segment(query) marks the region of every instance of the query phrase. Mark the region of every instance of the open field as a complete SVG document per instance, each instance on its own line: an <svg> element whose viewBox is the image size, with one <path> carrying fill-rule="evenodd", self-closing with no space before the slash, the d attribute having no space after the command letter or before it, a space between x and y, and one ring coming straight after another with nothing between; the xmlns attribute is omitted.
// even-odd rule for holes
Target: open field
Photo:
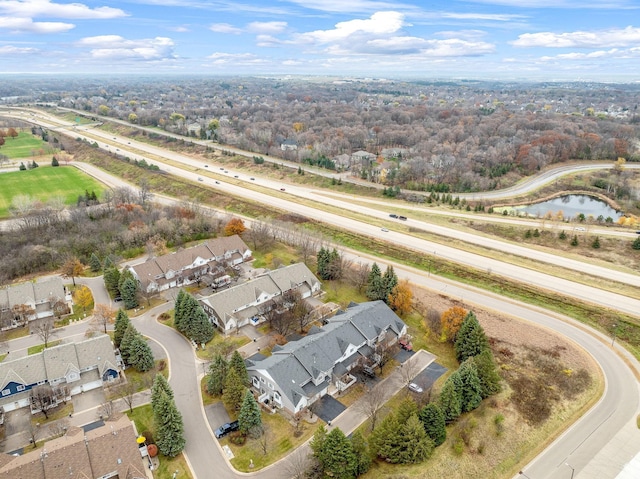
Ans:
<svg viewBox="0 0 640 479"><path fill-rule="evenodd" d="M42 166L32 170L3 173L0 179L1 186L0 191L0 218L5 218L9 216L9 207L16 196L23 195L28 195L44 203L52 198L61 197L66 205L72 205L76 203L79 195L84 195L85 191L94 192L100 198L105 188L102 184L73 167L63 166L58 167Z"/></svg>
<svg viewBox="0 0 640 479"><path fill-rule="evenodd" d="M53 153L53 150L40 138L26 131L20 131L17 138L6 137L4 145L0 147L0 154L7 156L9 160L27 158L35 156L41 156L48 153Z"/></svg>

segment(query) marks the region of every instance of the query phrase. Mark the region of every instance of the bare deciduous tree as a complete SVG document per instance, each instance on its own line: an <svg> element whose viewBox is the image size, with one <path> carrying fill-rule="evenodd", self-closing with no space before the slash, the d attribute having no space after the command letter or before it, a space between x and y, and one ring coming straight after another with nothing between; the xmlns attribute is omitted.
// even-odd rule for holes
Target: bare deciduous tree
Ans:
<svg viewBox="0 0 640 479"><path fill-rule="evenodd" d="M380 413L386 402L386 399L384 393L383 388L379 387L372 387L374 388L369 388L356 404L356 409L366 415L370 422L370 431L374 430Z"/></svg>
<svg viewBox="0 0 640 479"><path fill-rule="evenodd" d="M48 344L51 339L57 332L55 331L53 321L49 318L41 319L36 321L31 330L43 341L45 348L47 348Z"/></svg>
<svg viewBox="0 0 640 479"><path fill-rule="evenodd" d="M94 309L93 314L93 320L96 324L98 326L102 328L104 333L107 334L107 326L114 321L115 311L106 304L97 304Z"/></svg>
<svg viewBox="0 0 640 479"><path fill-rule="evenodd" d="M133 412L133 407L134 397L135 393L139 390L141 385L137 382L132 381L128 381L124 383L117 386L115 393L119 399L120 399L126 404L129 409L129 413Z"/></svg>
<svg viewBox="0 0 640 479"><path fill-rule="evenodd" d="M348 269L347 278L356 289L360 292L364 291L364 290L367 285L370 272L370 266L366 263L358 262Z"/></svg>
<svg viewBox="0 0 640 479"><path fill-rule="evenodd" d="M289 456L286 463L285 468L287 475L293 479L305 479L307 471L311 465L311 461L309 455L308 447L300 447L291 454Z"/></svg>
<svg viewBox="0 0 640 479"><path fill-rule="evenodd" d="M42 385L39 385L31 389L30 396L31 407L32 411L41 411L47 419L48 417L48 410L56 405L56 395L52 387L46 383Z"/></svg>

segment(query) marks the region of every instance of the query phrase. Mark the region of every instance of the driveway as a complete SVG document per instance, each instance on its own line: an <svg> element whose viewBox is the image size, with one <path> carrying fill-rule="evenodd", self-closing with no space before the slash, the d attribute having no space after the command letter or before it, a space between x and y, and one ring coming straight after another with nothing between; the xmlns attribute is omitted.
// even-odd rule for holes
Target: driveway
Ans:
<svg viewBox="0 0 640 479"><path fill-rule="evenodd" d="M447 371L447 368L433 361L429 366L420 372L412 381L424 389L423 390L427 391L431 388L435 381Z"/></svg>
<svg viewBox="0 0 640 479"><path fill-rule="evenodd" d="M314 407L314 413L328 424L335 420L339 415L347 409L345 406L333 397L329 395L325 395L318 401Z"/></svg>

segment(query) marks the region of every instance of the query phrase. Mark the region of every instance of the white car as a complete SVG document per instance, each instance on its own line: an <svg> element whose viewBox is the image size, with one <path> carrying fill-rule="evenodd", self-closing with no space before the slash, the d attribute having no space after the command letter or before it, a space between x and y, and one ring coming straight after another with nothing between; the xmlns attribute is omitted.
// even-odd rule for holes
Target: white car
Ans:
<svg viewBox="0 0 640 479"><path fill-rule="evenodd" d="M410 383L408 386L409 389L414 392L418 393L422 393L423 391L423 390L418 384L414 383Z"/></svg>
<svg viewBox="0 0 640 479"><path fill-rule="evenodd" d="M574 230L577 231L586 231L586 228L582 227L575 227Z"/></svg>
<svg viewBox="0 0 640 479"><path fill-rule="evenodd" d="M388 229L383 227L382 229L381 227L381 231L383 232L387 232L389 231Z"/></svg>

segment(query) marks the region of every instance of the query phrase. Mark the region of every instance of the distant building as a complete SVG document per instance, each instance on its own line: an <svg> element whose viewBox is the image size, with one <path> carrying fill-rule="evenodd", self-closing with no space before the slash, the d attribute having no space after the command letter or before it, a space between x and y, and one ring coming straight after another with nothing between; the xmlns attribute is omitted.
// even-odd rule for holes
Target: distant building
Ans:
<svg viewBox="0 0 640 479"><path fill-rule="evenodd" d="M223 276L227 267L231 267L250 260L252 252L238 235L233 236L211 239L199 245L184 249L158 257L149 259L145 262L137 265L127 267L139 283L142 291L149 293L160 292L175 287L181 287L198 281L208 275L214 284L221 282L215 280Z"/></svg>
<svg viewBox="0 0 640 479"><path fill-rule="evenodd" d="M263 321L262 314L274 305L273 299L293 290L297 291L303 299L308 298L320 292L321 284L303 262L269 271L250 281L200 299L200 303L213 324L226 333L249 323L258 324Z"/></svg>
<svg viewBox="0 0 640 479"><path fill-rule="evenodd" d="M8 329L16 327L33 320L46 318L54 316L57 308L65 312L71 312L73 305L71 292L64 285L61 278L53 277L42 281L8 285L0 288L0 329Z"/></svg>
<svg viewBox="0 0 640 479"><path fill-rule="evenodd" d="M0 453L0 479L58 479L67 478L90 479L147 479L145 463L137 442L137 434L132 422L124 415L116 419L106 421L103 426L85 432L81 427L70 427L63 436L46 442L42 447L21 455L12 455Z"/></svg>
<svg viewBox="0 0 640 479"><path fill-rule="evenodd" d="M352 303L346 310L337 314L321 328L313 327L305 337L273 348L271 356L247 360L247 368L253 387L258 393L260 402L286 410L292 414L297 413L330 392L330 388L339 391L345 390L357 381L355 377L349 373L362 359L375 360L377 345L387 347L396 343L407 331L406 325L382 300L358 304Z"/></svg>
<svg viewBox="0 0 640 479"><path fill-rule="evenodd" d="M292 139L287 139L283 140L280 146L280 147L282 151L293 150L297 150L298 146L296 141Z"/></svg>
<svg viewBox="0 0 640 479"><path fill-rule="evenodd" d="M30 406L30 392L35 386L49 385L60 390L59 402L67 400L74 395L100 387L117 379L120 370L112 342L108 335L100 335L93 338L75 343L62 344L44 349L41 353L29 355L11 360L10 356L0 363L0 403L6 411Z"/></svg>

